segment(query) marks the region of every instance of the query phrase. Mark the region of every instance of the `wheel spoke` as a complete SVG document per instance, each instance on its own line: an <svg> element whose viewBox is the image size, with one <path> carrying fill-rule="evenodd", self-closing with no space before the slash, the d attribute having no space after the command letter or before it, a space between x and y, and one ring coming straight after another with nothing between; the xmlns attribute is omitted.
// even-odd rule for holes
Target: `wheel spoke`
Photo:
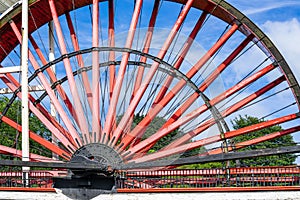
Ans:
<svg viewBox="0 0 300 200"><path fill-rule="evenodd" d="M70 86L72 97L73 95L74 106L76 107L75 112L77 115L81 120L79 120L79 125L81 129L82 133L82 140L81 140L73 126L68 123L65 122L70 132L77 142L81 145L83 139L83 143L86 143L90 141L89 133L88 128L87 122L84 116L84 114L80 100L76 86L76 84L73 76L72 69L70 62L68 58L64 58L66 59L63 59L64 64L68 78ZM53 19L54 24L58 38L58 40L62 55L67 54L67 52L61 27L60 24L57 14L55 4L53 0L49 0L49 4Z"/></svg>
<svg viewBox="0 0 300 200"><path fill-rule="evenodd" d="M148 86L156 71L160 63L154 62L139 89L136 93L130 104L129 109L128 107L127 111L122 118L118 126L113 135L111 146L114 146L122 134L122 130L125 128L127 123L134 111L137 105ZM164 43L157 57L160 59L164 58L171 44L183 22L189 11L192 5L193 1L194 0L188 0L185 6L172 29L169 34L167 39Z"/></svg>
<svg viewBox="0 0 300 200"><path fill-rule="evenodd" d="M180 120L175 121L177 122L167 123L170 121L167 121L161 129L155 134L140 143L134 147L129 149L130 153L135 153L141 151L147 152L151 146L161 138L177 128L185 123L186 123L203 113L208 110L208 106L204 104L195 110L188 114ZM255 81L274 69L274 65L269 65L255 74L241 82L241 83L225 91L218 96L214 98L210 101L210 105L214 106L215 105L234 94L242 89L251 83ZM210 123L204 127L209 127Z"/></svg>
<svg viewBox="0 0 300 200"><path fill-rule="evenodd" d="M33 140L37 142L47 148L54 153L58 155L67 160L69 160L71 156L71 154L63 150L54 144L43 138L35 133L31 131L29 133L29 137ZM21 132L22 130L22 126L14 121L5 116L3 116L1 120L7 124L14 128L18 131Z"/></svg>
<svg viewBox="0 0 300 200"><path fill-rule="evenodd" d="M75 160L82 156L90 160L113 170L128 163L137 162L141 167L144 163L166 163L165 167L173 165L168 162L174 159L193 159L199 163L206 159L210 160L209 154L224 154L238 150L249 151L253 146L260 148L266 141L271 142L293 137L295 144L299 142L299 117L300 87L287 63L268 37L248 18L225 1L210 0L164 1L160 0L150 1L137 0L129 2L111 0L105 1L90 1L80 0L74 1L40 0L30 2L28 63L29 85L30 132L32 161L55 160L54 155L65 161ZM0 152L5 158L22 156L18 143L22 126L18 113L21 96L21 77L18 64L21 63L21 4L15 4L9 11L2 14L0 20L0 90L1 98L0 123L2 129L0 136ZM242 128L235 125L237 119L244 115L254 117L258 122ZM258 135L268 129L273 130L263 135ZM201 156L198 161L194 155ZM255 136L249 139L250 134Z"/></svg>
<svg viewBox="0 0 300 200"><path fill-rule="evenodd" d="M126 68L129 56L129 53L123 53L121 62L118 73L111 100L106 119L105 124L103 130L103 134L105 134L104 140L104 144L108 142L108 137L111 133L112 125L115 118L116 107L118 99L120 94L121 86L123 81ZM135 6L134 12L132 18L132 19L128 33L127 39L126 41L125 48L131 48L133 42L135 31L140 13L143 1L141 0L137 0Z"/></svg>
<svg viewBox="0 0 300 200"><path fill-rule="evenodd" d="M23 151L12 148L1 145L0 146L0 152L8 155L14 155L20 158L22 157L22 152ZM46 157L31 153L30 154L30 160L33 161L37 161L50 162L53 160L50 158Z"/></svg>
<svg viewBox="0 0 300 200"><path fill-rule="evenodd" d="M238 136L242 135L259 130L293 120L299 117L299 113L286 116L282 117L272 120L253 125L248 127L242 128L238 130L225 133L223 138L219 135L217 135L193 142L175 147L169 149L167 148L154 154L148 155L141 158L131 160L129 161L136 162L142 162L149 161L166 157L176 154L181 153L210 144L216 142L222 141L224 138L229 139ZM243 145L235 145L235 147L241 146L239 148L245 147L251 145L268 140L287 134L293 133L299 130L299 126L287 130L274 133L258 138L254 139L253 141L249 140L249 141L243 143Z"/></svg>
<svg viewBox="0 0 300 200"><path fill-rule="evenodd" d="M81 139L78 136L76 131L71 123L68 118L59 102L51 88L45 77L42 73L38 73L38 77L39 77L45 89L49 95L49 96L53 102L53 103L60 114L70 133L73 137L76 142L77 142L80 147L81 143ZM29 59L35 69L36 70L38 70L40 68L31 51L29 51ZM11 25L16 35L19 39L19 40L21 44L21 35L13 21L11 21Z"/></svg>
<svg viewBox="0 0 300 200"><path fill-rule="evenodd" d="M228 108L221 113L223 117L225 117L231 114L247 104L265 93L270 90L284 81L285 81L285 77L283 76L281 76L281 77L272 82L254 93L243 99L238 102L232 106ZM188 134L186 134L181 138L176 141L173 142L164 148L171 148L177 146L186 142L193 138L195 136L201 133L208 128L213 124L214 124L214 120L212 118L204 123L198 128Z"/></svg>
<svg viewBox="0 0 300 200"><path fill-rule="evenodd" d="M75 142L73 143L69 140L49 121L47 117L45 117L30 101L29 103L29 107L32 112L43 122L48 129L52 131L52 132L63 144L70 152L74 152L74 151L76 148ZM9 87L11 91L16 91L18 88L10 82L7 78L2 75L0 77L3 82ZM18 91L17 95L21 100L21 93L22 92Z"/></svg>
<svg viewBox="0 0 300 200"><path fill-rule="evenodd" d="M158 103L152 108L140 124L142 125L138 126L129 134L127 138L126 137L121 141L126 145L121 146L125 147L136 137L141 137L140 133L144 130L145 130L145 126L149 124L152 119L161 111L161 109L165 107L175 95L176 94L186 85L186 81L185 80L181 80L177 85L173 87L169 93ZM237 30L238 26L234 24L230 30L199 60L196 65L192 67L190 71L187 74L187 78L191 79L197 72L211 57L230 37L233 33Z"/></svg>
<svg viewBox="0 0 300 200"><path fill-rule="evenodd" d="M79 47L78 41L73 25L70 14L68 13L66 13L67 24L68 24L69 29L72 41L73 47L75 51L79 51L80 49L80 45ZM90 108L92 108L92 93L90 85L89 80L87 73L83 71L81 75L82 75L83 82L86 93L87 98ZM84 67L84 62L81 54L77 56L78 65L82 68ZM55 82L54 80L53 82Z"/></svg>

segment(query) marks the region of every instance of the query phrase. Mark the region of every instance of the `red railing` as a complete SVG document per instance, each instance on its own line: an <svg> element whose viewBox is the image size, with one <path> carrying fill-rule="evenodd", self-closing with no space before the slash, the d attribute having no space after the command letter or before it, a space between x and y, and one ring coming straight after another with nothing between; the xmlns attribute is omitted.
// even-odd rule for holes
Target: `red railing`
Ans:
<svg viewBox="0 0 300 200"><path fill-rule="evenodd" d="M149 171L136 171L124 172L120 174L120 179L118 182L118 188L141 188L145 189L158 188L198 188L221 187L255 187L278 186L300 186L300 167L296 166L292 166L288 167L254 167L240 168L218 169L180 169Z"/></svg>
<svg viewBox="0 0 300 200"><path fill-rule="evenodd" d="M300 190L300 166L289 166L285 167L253 167L235 168L213 169L181 169L159 170L131 171L116 172L116 186L119 192L154 191L152 192L165 190L167 191L178 190L182 191L215 190L234 190L235 187L238 190L247 188L263 190L276 190L282 188L287 189ZM25 181L22 177L22 172L2 171L0 174L0 190L4 188L24 188L24 182L29 183L26 188L46 189L54 187L52 177L57 176L66 176L66 171L31 171L29 175L29 180Z"/></svg>
<svg viewBox="0 0 300 200"><path fill-rule="evenodd" d="M48 171L30 171L29 174L29 179L24 181L23 174L21 171L3 171L1 172L0 173L0 187L24 187L24 184L27 183L28 187L41 188L52 188L53 183L52 181L53 173L52 173Z"/></svg>

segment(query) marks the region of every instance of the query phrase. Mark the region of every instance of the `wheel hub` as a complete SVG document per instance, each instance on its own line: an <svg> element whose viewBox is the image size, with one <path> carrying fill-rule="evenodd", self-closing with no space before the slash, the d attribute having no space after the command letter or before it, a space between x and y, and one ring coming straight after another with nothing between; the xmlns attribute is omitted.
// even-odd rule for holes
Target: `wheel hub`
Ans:
<svg viewBox="0 0 300 200"><path fill-rule="evenodd" d="M115 170L122 162L122 160L118 152L115 151L115 150L108 146L104 144L98 143L90 143L80 148L74 153L72 157L71 162L79 162L84 160L87 162L95 163L99 164L103 166L103 169L99 169L99 170L108 172L109 173Z"/></svg>

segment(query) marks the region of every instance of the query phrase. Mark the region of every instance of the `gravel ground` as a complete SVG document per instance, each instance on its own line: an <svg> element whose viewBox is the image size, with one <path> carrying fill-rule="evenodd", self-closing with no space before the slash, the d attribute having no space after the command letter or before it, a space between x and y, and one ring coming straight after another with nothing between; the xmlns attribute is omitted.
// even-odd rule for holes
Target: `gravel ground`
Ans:
<svg viewBox="0 0 300 200"><path fill-rule="evenodd" d="M149 193L133 194L135 193L127 194L102 194L93 198L93 200L157 200L155 199L162 200L195 200L220 200L257 200L300 200L300 191L283 191L279 192L230 192L226 193L222 192L216 193ZM62 194L61 191L57 191L57 193L50 193L28 192L8 192L0 191L0 199L33 200L66 200L70 199Z"/></svg>

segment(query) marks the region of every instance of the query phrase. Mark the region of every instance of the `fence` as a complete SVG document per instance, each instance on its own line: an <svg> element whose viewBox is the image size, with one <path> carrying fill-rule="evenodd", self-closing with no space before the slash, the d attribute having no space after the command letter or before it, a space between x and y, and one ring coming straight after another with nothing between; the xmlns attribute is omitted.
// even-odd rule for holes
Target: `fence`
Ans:
<svg viewBox="0 0 300 200"><path fill-rule="evenodd" d="M213 169L180 169L158 170L136 171L125 171L116 173L116 187L119 189L128 189L137 188L141 189L170 188L202 188L225 187L257 187L280 186L300 186L300 166L292 166L288 167L257 167ZM24 183L29 183L26 187L41 188L52 188L53 184L52 176L65 176L67 171L31 171L29 174L29 180L25 181L22 177L22 171L6 171L8 170L0 172L0 187L24 187Z"/></svg>
<svg viewBox="0 0 300 200"><path fill-rule="evenodd" d="M0 187L24 187L26 182L26 187L46 188L51 188L53 184L52 180L53 174L49 172L45 171L31 171L30 170L29 175L27 180L24 180L22 171L3 171L1 172L0 173Z"/></svg>
<svg viewBox="0 0 300 200"><path fill-rule="evenodd" d="M197 188L220 187L255 187L278 186L300 186L300 167L260 167L217 169L191 169L193 170L185 169L159 170L155 171L132 171L120 173L117 183L117 188L141 188L145 189L158 188Z"/></svg>

